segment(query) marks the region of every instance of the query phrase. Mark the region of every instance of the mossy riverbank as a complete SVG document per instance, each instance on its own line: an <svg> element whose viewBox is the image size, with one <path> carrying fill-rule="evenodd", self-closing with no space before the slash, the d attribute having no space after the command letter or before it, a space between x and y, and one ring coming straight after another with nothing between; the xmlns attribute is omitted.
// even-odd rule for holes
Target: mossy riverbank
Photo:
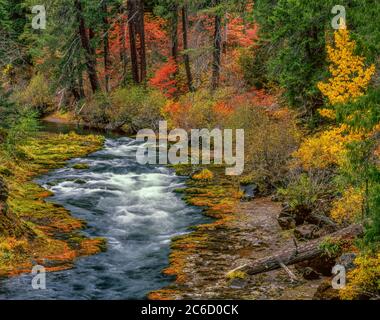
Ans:
<svg viewBox="0 0 380 320"><path fill-rule="evenodd" d="M214 219L212 222L195 227L193 232L173 239L171 247L170 265L162 272L167 275L174 276L175 280L173 284L163 289L152 292L147 297L152 300L167 300L190 297L194 298L191 293L209 281L213 281L215 274L218 274L228 262L220 260L220 264L218 268L209 267L206 265L212 263L212 250L223 250L223 246L228 245L227 241L223 242L221 237L226 233L223 230L229 229L233 221L237 219L237 207L242 195L239 188L239 184L230 177L225 176L223 167L211 167L207 172L207 178L202 180L203 172L193 175L193 179L189 179L185 188L177 190L177 192L183 194L183 199L190 205L201 207L205 215ZM176 167L177 175L191 175L192 170L191 166L180 166ZM227 252L229 248L224 248Z"/></svg>
<svg viewBox="0 0 380 320"><path fill-rule="evenodd" d="M8 156L0 150L0 175L8 189L1 205L3 214L0 220L6 220L5 214L11 218L12 224L4 223L4 229L0 237L0 276L8 276L31 272L33 265L39 264L45 266L48 271L64 270L72 267L73 262L77 257L95 254L105 250L105 239L90 239L83 236L80 230L86 227L86 223L73 217L65 208L44 200L53 194L33 182L34 178L56 168L63 167L69 159L85 156L102 148L105 139L100 136L88 135L44 133L40 133L35 137L30 139L21 149L23 156L16 159ZM6 226L13 228L7 232ZM21 230L15 234L14 230Z"/></svg>

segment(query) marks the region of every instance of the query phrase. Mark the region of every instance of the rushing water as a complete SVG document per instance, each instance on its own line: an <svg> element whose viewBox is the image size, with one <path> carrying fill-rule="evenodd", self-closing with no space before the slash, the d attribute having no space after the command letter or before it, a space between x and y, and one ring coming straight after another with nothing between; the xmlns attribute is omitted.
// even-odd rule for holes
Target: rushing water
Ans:
<svg viewBox="0 0 380 320"><path fill-rule="evenodd" d="M113 138L107 140L104 149L83 159L74 159L63 169L56 170L38 179L38 183L56 194L48 200L64 206L75 216L88 222L88 228L83 232L92 237L105 237L108 242L108 251L94 256L77 259L74 269L60 272L48 273L46 277L47 290L33 290L31 285L32 275L26 275L0 281L0 299L143 299L151 291L168 285L173 279L165 276L161 272L168 264L171 239L175 236L188 232L188 226L204 223L205 219L197 209L188 206L172 191L184 185L184 179L178 177L168 168L156 166L142 166L136 163L135 153L138 146L135 141L129 138ZM89 170L75 170L71 168L74 163L85 163L91 165Z"/></svg>

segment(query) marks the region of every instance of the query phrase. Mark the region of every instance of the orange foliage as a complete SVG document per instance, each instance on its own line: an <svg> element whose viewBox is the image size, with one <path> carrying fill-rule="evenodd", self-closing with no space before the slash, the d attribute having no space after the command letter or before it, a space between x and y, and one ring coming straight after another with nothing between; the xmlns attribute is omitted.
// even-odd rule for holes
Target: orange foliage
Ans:
<svg viewBox="0 0 380 320"><path fill-rule="evenodd" d="M248 47L253 46L258 39L257 34L258 29L256 25L250 24L252 25L246 25L241 17L237 17L231 19L227 27L228 28L227 39L227 44L231 46Z"/></svg>
<svg viewBox="0 0 380 320"><path fill-rule="evenodd" d="M253 89L251 90L246 92L242 94L234 96L232 100L231 98L231 103L234 105L243 105L248 104L254 106L258 106L268 108L273 106L277 101L276 96L272 95L268 93L263 89L259 90Z"/></svg>
<svg viewBox="0 0 380 320"><path fill-rule="evenodd" d="M154 76L149 82L152 87L158 89L169 98L174 96L177 91L177 82L175 76L178 70L177 64L173 58L170 58L168 62L164 64L156 71Z"/></svg>

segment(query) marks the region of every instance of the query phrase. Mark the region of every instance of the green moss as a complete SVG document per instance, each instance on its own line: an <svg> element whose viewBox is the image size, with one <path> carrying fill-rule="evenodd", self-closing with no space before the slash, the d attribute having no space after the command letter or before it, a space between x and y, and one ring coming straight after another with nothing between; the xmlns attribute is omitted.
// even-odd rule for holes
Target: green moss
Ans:
<svg viewBox="0 0 380 320"><path fill-rule="evenodd" d="M41 134L32 139L22 148L25 158L11 159L0 148L0 159L3 167L13 173L13 176L4 178L8 186L9 192L8 204L11 211L17 216L21 223L33 231L34 237L22 236L18 239L7 237L0 239L0 275L10 275L25 272L30 272L33 263L47 259L52 262L48 270L55 271L70 268L74 259L80 256L96 254L106 249L106 243L104 239L88 239L79 232L86 225L84 221L75 218L63 207L44 200L53 194L31 181L34 177L43 174L52 169L66 165L66 160L83 156L100 149L104 142L104 138L99 136L82 136L72 133L65 135L48 133L50 134ZM19 250L21 243L24 250Z"/></svg>
<svg viewBox="0 0 380 320"><path fill-rule="evenodd" d="M9 169L3 166L0 166L0 175L2 175L8 177L12 176L13 174Z"/></svg>
<svg viewBox="0 0 380 320"><path fill-rule="evenodd" d="M72 166L72 168L76 170L85 170L90 168L89 164L83 163L79 163Z"/></svg>

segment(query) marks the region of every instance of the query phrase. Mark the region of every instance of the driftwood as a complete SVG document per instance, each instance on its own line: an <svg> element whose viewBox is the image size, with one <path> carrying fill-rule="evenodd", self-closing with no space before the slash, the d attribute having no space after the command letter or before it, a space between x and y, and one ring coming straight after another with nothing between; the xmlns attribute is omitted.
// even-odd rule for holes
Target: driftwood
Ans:
<svg viewBox="0 0 380 320"><path fill-rule="evenodd" d="M256 260L251 264L238 267L231 272L241 271L249 275L253 275L262 273L281 268L281 264L287 265L291 265L315 258L321 255L323 251L320 246L326 238L331 238L335 240L352 239L362 234L363 232L363 226L356 224L340 230L325 237L311 241L304 245L297 246L282 252L275 255Z"/></svg>

